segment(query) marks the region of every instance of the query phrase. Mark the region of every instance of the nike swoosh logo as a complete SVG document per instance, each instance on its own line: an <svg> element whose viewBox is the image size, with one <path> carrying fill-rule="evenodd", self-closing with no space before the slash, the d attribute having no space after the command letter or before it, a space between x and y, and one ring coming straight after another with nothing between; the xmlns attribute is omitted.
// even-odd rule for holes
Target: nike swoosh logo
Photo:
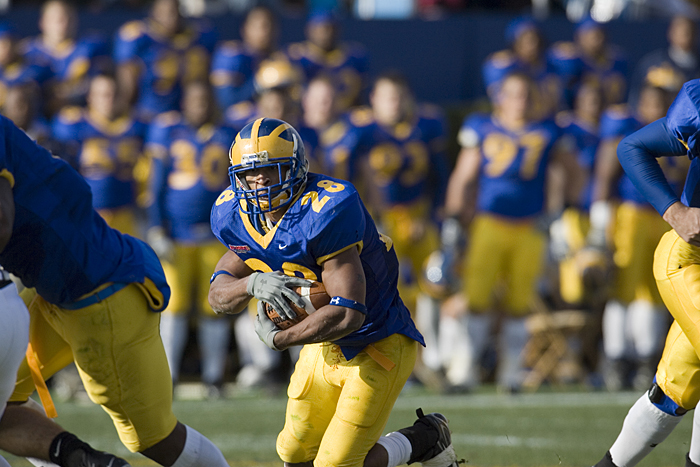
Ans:
<svg viewBox="0 0 700 467"><path fill-rule="evenodd" d="M281 250L286 248L288 246L285 244L283 245L278 245L278 248Z"/></svg>
<svg viewBox="0 0 700 467"><path fill-rule="evenodd" d="M58 441L55 452L54 453L54 457L58 458L60 453L60 448L62 441L62 439Z"/></svg>

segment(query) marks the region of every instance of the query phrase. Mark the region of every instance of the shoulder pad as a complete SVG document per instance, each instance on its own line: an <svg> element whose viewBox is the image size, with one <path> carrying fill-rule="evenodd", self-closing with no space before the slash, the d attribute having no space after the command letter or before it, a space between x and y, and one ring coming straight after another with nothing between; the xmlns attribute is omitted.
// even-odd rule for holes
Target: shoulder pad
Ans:
<svg viewBox="0 0 700 467"><path fill-rule="evenodd" d="M573 121L573 115L571 111L562 111L557 113L555 117L555 121L558 126L562 128L568 127Z"/></svg>
<svg viewBox="0 0 700 467"><path fill-rule="evenodd" d="M347 132L348 127L344 121L340 121L333 124L320 135L320 139L323 146L331 146L338 142Z"/></svg>
<svg viewBox="0 0 700 467"><path fill-rule="evenodd" d="M492 54L487 60L493 66L499 68L504 68L511 65L515 60L513 53L509 50L502 50Z"/></svg>
<svg viewBox="0 0 700 467"><path fill-rule="evenodd" d="M362 108L355 109L350 112L349 118L352 125L359 127L364 127L374 123L373 112L369 107L360 107Z"/></svg>
<svg viewBox="0 0 700 467"><path fill-rule="evenodd" d="M554 56L559 59L572 59L578 57L578 50L575 44L572 42L564 41L566 42L558 42L553 45L551 49Z"/></svg>
<svg viewBox="0 0 700 467"><path fill-rule="evenodd" d="M179 112L175 111L169 111L157 115L154 120L154 124L158 125L162 127L166 127L173 126L181 122L181 116Z"/></svg>
<svg viewBox="0 0 700 467"><path fill-rule="evenodd" d="M144 34L144 25L142 21L134 20L136 21L131 21L123 25L119 30L119 36L121 40L128 41L132 41L138 38Z"/></svg>
<svg viewBox="0 0 700 467"><path fill-rule="evenodd" d="M83 114L81 108L76 106L70 106L62 109L60 112L58 117L61 123L68 124L74 124L78 122L82 119Z"/></svg>

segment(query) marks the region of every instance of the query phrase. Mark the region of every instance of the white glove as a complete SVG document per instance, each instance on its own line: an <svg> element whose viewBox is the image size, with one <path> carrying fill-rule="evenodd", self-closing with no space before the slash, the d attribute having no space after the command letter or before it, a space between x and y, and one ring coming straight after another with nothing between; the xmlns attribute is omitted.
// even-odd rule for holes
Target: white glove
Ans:
<svg viewBox="0 0 700 467"><path fill-rule="evenodd" d="M153 249L160 259L171 263L174 259L174 243L172 239L166 235L165 230L161 227L154 227L149 230L147 234L147 242Z"/></svg>
<svg viewBox="0 0 700 467"><path fill-rule="evenodd" d="M264 310L263 302L259 301L257 305L257 316L254 325L255 331L263 343L264 343L271 349L277 351L281 350L274 345L274 338L276 334L280 332L280 330L267 315Z"/></svg>
<svg viewBox="0 0 700 467"><path fill-rule="evenodd" d="M570 252L570 248L567 239L566 225L561 217L552 222L549 227L549 246L552 257L556 260L559 261L563 260Z"/></svg>
<svg viewBox="0 0 700 467"><path fill-rule="evenodd" d="M255 272L249 276L246 290L249 295L253 296L259 300L270 304L278 313L282 319L286 320L296 318L296 314L286 301L288 300L300 307L304 308L305 304L301 297L292 289L295 287L310 287L313 282L308 280L286 275L279 271L264 273Z"/></svg>
<svg viewBox="0 0 700 467"><path fill-rule="evenodd" d="M590 212L590 228L587 237L587 244L598 249L605 249L607 246L607 232L612 216L612 208L609 202L605 201L596 201L591 205Z"/></svg>

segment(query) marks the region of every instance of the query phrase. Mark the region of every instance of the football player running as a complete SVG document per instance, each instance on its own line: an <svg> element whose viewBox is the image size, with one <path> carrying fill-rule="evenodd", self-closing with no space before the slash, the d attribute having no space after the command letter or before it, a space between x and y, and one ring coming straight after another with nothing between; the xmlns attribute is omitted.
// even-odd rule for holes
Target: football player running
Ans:
<svg viewBox="0 0 700 467"><path fill-rule="evenodd" d="M700 80L691 80L684 85L664 118L657 120L622 140L617 151L620 162L627 175L641 193L673 228L661 238L654 256L653 273L663 301L674 318L652 386L630 409L618 438L597 466L602 467L632 467L640 461L676 427L686 412L695 408L700 398L700 387L697 383L700 367L700 328L697 323L700 312L698 289L700 282L700 187L698 183L700 170L697 157L700 152L697 136L700 129ZM655 158L686 155L692 160L680 201ZM700 416L696 410L693 422L693 432L686 467L700 466Z"/></svg>
<svg viewBox="0 0 700 467"><path fill-rule="evenodd" d="M420 462L429 466L454 466L456 461L445 416L438 414L423 415L421 410L415 425L380 437L392 407L413 368L419 343L424 343L397 291L398 261L389 238L380 235L354 187L347 182L308 172L302 139L294 128L282 120L261 118L243 127L230 148L232 185L220 195L212 210L211 223L215 235L230 249L221 259L212 278L209 299L214 310L220 313L240 313L254 297L271 304L280 314L295 317L286 299L303 306L301 299L290 289L317 280L322 282L332 301L287 330L279 330L259 305L255 331L271 349L282 350L295 345L304 345L289 384L286 423L277 440L277 452L287 466L362 466L393 467L408 462Z"/></svg>
<svg viewBox="0 0 700 467"><path fill-rule="evenodd" d="M35 390L35 378L47 379L74 360L90 399L101 406L111 417L123 444L133 452L138 452L164 466L223 467L227 464L221 452L204 436L179 422L172 411L172 383L159 332L160 311L167 306L170 291L155 252L141 241L110 228L92 207L92 196L87 182L63 160L55 157L32 141L8 119L0 117L3 150L0 154L0 186L4 187L3 205L14 210L11 239L0 253L0 264L28 287L20 294L30 313L30 340L42 375L32 375L26 359L20 366L10 401L31 406L30 396Z"/></svg>

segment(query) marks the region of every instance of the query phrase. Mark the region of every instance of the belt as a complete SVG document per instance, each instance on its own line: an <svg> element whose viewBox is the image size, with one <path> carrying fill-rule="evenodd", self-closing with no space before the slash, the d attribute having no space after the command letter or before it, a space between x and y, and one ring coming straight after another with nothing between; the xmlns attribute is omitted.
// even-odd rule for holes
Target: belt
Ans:
<svg viewBox="0 0 700 467"><path fill-rule="evenodd" d="M122 289L128 285L127 283L115 283L110 286L103 289L75 302L67 304L59 304L58 307L68 310L75 310L87 307L103 300L109 297Z"/></svg>

